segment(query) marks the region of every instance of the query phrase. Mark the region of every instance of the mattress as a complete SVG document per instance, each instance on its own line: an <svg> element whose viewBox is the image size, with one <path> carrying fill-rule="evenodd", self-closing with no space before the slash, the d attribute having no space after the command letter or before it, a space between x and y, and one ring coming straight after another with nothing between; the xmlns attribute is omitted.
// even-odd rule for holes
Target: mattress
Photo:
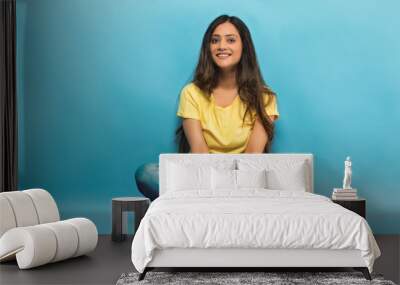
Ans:
<svg viewBox="0 0 400 285"><path fill-rule="evenodd" d="M132 244L132 261L136 269L141 273L153 257L156 250L179 248L180 249L221 249L225 248L238 249L242 248L251 249L310 249L359 250L367 267L372 271L374 260L381 254L366 220L360 216L332 202L326 197L306 192L262 189L243 189L239 191L221 190L217 192L193 190L166 193L153 202L142 221L137 231Z"/></svg>

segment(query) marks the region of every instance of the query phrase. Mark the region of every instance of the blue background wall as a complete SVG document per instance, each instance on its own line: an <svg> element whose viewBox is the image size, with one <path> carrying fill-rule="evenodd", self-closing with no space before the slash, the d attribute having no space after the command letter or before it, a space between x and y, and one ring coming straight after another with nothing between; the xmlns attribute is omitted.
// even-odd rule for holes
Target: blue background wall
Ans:
<svg viewBox="0 0 400 285"><path fill-rule="evenodd" d="M399 145L400 101L400 37L398 37L400 1L353 0L315 1L208 1L158 0L148 1L118 0L17 0L17 50L19 117L19 164L20 188L41 187L49 190L58 202L62 217L87 216L96 223L101 233L109 233L111 229L111 197L138 195L132 174L141 163L156 161L161 152L175 152L174 133L177 122L175 115L179 91L190 80L197 58L202 37L208 24L218 15L225 13L240 16L250 27L265 80L277 92L281 117L276 125L277 133L272 152L310 152L315 154L315 187L317 194L330 195L332 188L341 186L344 160L348 154L353 158L353 184L367 200L368 220L376 233L400 233Z"/></svg>

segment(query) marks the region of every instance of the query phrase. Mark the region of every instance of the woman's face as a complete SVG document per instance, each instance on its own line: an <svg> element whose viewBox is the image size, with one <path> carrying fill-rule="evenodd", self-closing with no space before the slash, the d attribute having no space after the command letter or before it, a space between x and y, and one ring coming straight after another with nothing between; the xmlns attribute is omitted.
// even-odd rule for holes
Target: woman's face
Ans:
<svg viewBox="0 0 400 285"><path fill-rule="evenodd" d="M223 70L228 71L233 69L237 65L241 58L242 52L242 42L238 31L234 25L228 22L226 22L217 26L214 31L211 37L210 48L213 60L217 66Z"/></svg>

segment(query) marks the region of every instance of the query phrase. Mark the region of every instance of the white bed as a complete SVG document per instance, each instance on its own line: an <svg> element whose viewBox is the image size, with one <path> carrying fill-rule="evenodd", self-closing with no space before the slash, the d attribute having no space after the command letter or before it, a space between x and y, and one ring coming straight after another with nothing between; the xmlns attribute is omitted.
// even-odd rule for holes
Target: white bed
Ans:
<svg viewBox="0 0 400 285"><path fill-rule="evenodd" d="M374 260L381 254L366 220L356 214L332 202L327 198L313 193L313 158L311 154L242 154L238 155L178 154L161 154L160 159L160 197L153 202L141 223L134 238L132 246L132 262L143 278L147 270L157 267L344 267L360 268L366 278L370 278ZM264 176L268 185L262 186ZM230 181L231 175L235 175L234 180ZM194 177L192 169L197 169ZM212 174L208 177L210 166Z"/></svg>

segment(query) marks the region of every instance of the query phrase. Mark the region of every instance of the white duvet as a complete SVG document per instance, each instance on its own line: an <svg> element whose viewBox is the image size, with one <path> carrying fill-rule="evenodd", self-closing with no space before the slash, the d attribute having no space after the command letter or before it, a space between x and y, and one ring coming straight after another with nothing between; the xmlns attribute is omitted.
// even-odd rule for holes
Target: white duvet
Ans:
<svg viewBox="0 0 400 285"><path fill-rule="evenodd" d="M365 219L354 213L332 202L328 198L318 195L305 192L258 189L244 189L237 191L200 192L196 191L186 191L167 193L155 200L150 207L140 224L133 241L132 248L132 261L136 269L141 273L152 258L155 249L176 248L249 248L332 249L359 249L371 273L374 261L380 255L380 251Z"/></svg>

